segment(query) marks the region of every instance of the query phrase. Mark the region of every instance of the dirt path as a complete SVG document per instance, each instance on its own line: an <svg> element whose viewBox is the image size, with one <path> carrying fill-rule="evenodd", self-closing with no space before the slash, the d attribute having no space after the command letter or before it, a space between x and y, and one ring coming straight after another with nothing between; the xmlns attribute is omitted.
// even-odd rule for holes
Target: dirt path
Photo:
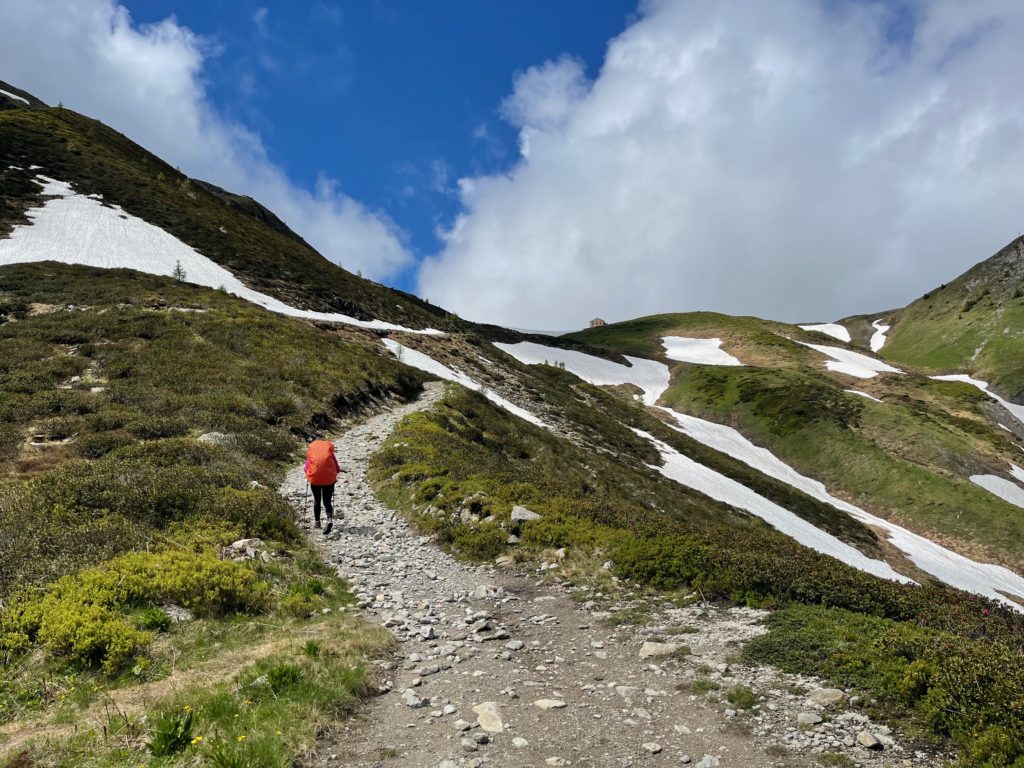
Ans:
<svg viewBox="0 0 1024 768"><path fill-rule="evenodd" d="M335 445L345 471L337 484L336 507L344 517L329 538L309 530L327 561L352 583L367 617L391 629L400 644L393 660L383 665L384 690L361 719L323 738L312 766L393 766L397 768L455 768L459 766L646 766L689 765L729 768L818 765L817 752L845 751L850 765L941 766L934 756L915 755L895 742L886 728L872 725L864 715L839 707L826 709L807 699L817 681L782 675L770 669L729 667L729 658L745 640L759 632L760 612L742 609L656 607L648 626L612 626L592 603L579 604L561 587L544 585L541 578L459 563L409 527L404 519L376 499L364 476L368 460L406 414L433 406L443 395L442 385L430 385L419 401L376 415L347 432ZM649 638L687 645L691 652L641 658L641 647ZM759 701L752 709L735 708L720 696L741 683L753 689ZM287 476L280 491L300 509L306 484L299 467ZM881 741L870 751L856 743L862 731ZM800 713L819 715L824 722L797 725Z"/></svg>

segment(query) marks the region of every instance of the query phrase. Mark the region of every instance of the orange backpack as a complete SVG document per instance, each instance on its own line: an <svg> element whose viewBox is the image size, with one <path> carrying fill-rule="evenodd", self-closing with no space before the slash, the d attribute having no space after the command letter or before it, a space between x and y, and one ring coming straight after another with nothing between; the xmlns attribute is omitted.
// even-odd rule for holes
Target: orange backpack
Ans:
<svg viewBox="0 0 1024 768"><path fill-rule="evenodd" d="M334 446L331 442L324 440L317 440L309 444L307 451L307 460L305 469L306 477L311 485L330 485L335 483L338 472L336 460L334 456Z"/></svg>

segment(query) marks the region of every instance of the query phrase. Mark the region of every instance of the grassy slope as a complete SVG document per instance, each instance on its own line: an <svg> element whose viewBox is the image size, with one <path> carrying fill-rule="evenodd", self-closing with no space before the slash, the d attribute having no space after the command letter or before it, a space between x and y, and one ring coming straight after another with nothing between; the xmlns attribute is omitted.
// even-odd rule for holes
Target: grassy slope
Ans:
<svg viewBox="0 0 1024 768"><path fill-rule="evenodd" d="M330 428L339 418L389 394L407 398L421 387L421 376L345 337L263 311L231 296L149 275L49 264L0 268L0 407L4 411L0 458L0 592L7 602L0 614L0 755L17 735L2 724L13 719L16 730L38 721L51 742L25 747L37 766L136 765L147 756L160 713L179 718L186 703L195 711L192 736L205 736L163 764L190 763L215 748L239 752L253 764L284 767L314 743L317 728L347 711L366 688L361 655L386 641L361 623L338 613L308 618L319 607L341 607L351 599L344 584L330 578L296 532L290 508L271 490L296 456L304 435ZM259 536L288 558L233 566L217 558L218 547L243 536ZM197 606L199 621L167 629L151 607L166 600ZM272 696L244 689L244 683L272 670L279 678ZM103 700L136 700L133 690L146 691L147 706L123 705L124 719ZM200 444L195 437L212 429L229 435L228 445ZM197 594L187 575L197 569L214 569ZM188 692L168 699L163 682L172 675ZM70 740L59 729L70 720L86 726ZM103 739L102 728L112 729L117 738Z"/></svg>
<svg viewBox="0 0 1024 768"><path fill-rule="evenodd" d="M811 551L763 525L737 526L731 516L692 515L693 503L681 489L658 489L648 474L589 449L577 448L496 408L480 395L452 388L440 410L407 417L372 463L371 475L385 496L458 551L479 558L505 553L512 504L526 503L542 517L517 529L523 541L511 551L520 560L543 559L545 550L562 546L570 549L559 573L567 580L586 580L606 560L614 561L614 573L640 584L667 589L698 587L705 598L726 598L748 603L789 606L750 657L802 672L814 671L886 699L892 716L902 718L920 705L923 726L939 737L951 736L977 760L970 765L1009 766L1024 749L1014 731L1024 719L1020 692L1021 615L946 588L908 586L882 581ZM476 514L465 522L461 510Z"/></svg>
<svg viewBox="0 0 1024 768"><path fill-rule="evenodd" d="M30 180L38 172L72 183L80 193L97 193L133 214L168 231L203 254L242 277L248 285L299 307L345 313L362 319L377 318L419 327L451 325L452 320L441 310L417 298L357 277L327 261L255 202L195 182L104 124L62 108L0 110L0 236L23 217L25 208L38 203L38 186ZM35 171L9 169L12 164L26 169L34 164L42 167Z"/></svg>
<svg viewBox="0 0 1024 768"><path fill-rule="evenodd" d="M977 265L950 283L929 292L896 315L896 322L881 353L887 359L918 367L933 373L965 372L992 383L1001 394L1017 402L1024 401L1024 239L1018 239L989 259Z"/></svg>
<svg viewBox="0 0 1024 768"><path fill-rule="evenodd" d="M866 382L826 371L819 354L789 341L780 334L820 342L820 338L783 324L703 313L662 315L572 334L576 340L620 352L661 357L659 337L667 335L719 336L725 348L749 365L735 368L674 364L672 384L662 400L669 406L712 420L731 424L803 473L821 480L833 491L881 516L893 519L980 556L1021 567L1024 548L1024 513L966 480L973 473L1004 470L1017 451L1009 435L993 427L981 410L985 397L965 386L933 382L918 375L884 376ZM886 401L884 406L842 391L847 388L868 389Z"/></svg>

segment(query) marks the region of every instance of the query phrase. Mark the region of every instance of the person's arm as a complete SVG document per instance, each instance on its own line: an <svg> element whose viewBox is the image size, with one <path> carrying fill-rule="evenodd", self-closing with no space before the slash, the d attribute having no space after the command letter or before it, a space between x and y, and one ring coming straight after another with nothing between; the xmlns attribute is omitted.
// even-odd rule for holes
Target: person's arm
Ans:
<svg viewBox="0 0 1024 768"><path fill-rule="evenodd" d="M342 470L339 462L338 461L336 456L332 453L332 458L334 461L336 468L336 470L340 473Z"/></svg>

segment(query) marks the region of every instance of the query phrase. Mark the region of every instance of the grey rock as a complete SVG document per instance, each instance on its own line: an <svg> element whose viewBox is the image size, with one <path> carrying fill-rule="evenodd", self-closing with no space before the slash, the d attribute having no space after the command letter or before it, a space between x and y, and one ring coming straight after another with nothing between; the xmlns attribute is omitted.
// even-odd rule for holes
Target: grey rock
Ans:
<svg viewBox="0 0 1024 768"><path fill-rule="evenodd" d="M458 731L463 732L471 730L472 724L467 721L463 719L459 719L454 722L453 727Z"/></svg>
<svg viewBox="0 0 1024 768"><path fill-rule="evenodd" d="M809 692L807 696L808 700L817 705L823 707L830 707L836 705L845 698L845 694L842 690L833 688L819 688Z"/></svg>
<svg viewBox="0 0 1024 768"><path fill-rule="evenodd" d="M719 768L721 764L720 758L714 756L705 754L703 758L696 764L696 768Z"/></svg>
<svg viewBox="0 0 1024 768"><path fill-rule="evenodd" d="M517 749L521 749L529 746L528 740L522 737L517 736L512 739L512 745Z"/></svg>
<svg viewBox="0 0 1024 768"><path fill-rule="evenodd" d="M856 738L857 743L864 748L871 750L879 750L883 749L883 745L875 735L867 731L860 731Z"/></svg>
<svg viewBox="0 0 1024 768"><path fill-rule="evenodd" d="M822 722L822 718L815 713L801 712L797 716L797 723L800 725L815 725Z"/></svg>
<svg viewBox="0 0 1024 768"><path fill-rule="evenodd" d="M561 709L567 707L566 702L556 699L540 699L533 702L534 706L544 710Z"/></svg>
<svg viewBox="0 0 1024 768"><path fill-rule="evenodd" d="M231 436L218 432L208 432L198 437L197 440L202 443L217 446L224 446L232 444L234 440Z"/></svg>
<svg viewBox="0 0 1024 768"><path fill-rule="evenodd" d="M662 747L659 743L655 742L647 742L642 745L642 748L647 752L651 754L658 754L662 751Z"/></svg>
<svg viewBox="0 0 1024 768"><path fill-rule="evenodd" d="M540 519L541 515L521 505L517 505L512 508L510 519L514 522L522 522Z"/></svg>
<svg viewBox="0 0 1024 768"><path fill-rule="evenodd" d="M648 641L643 644L639 652L639 658L643 659L652 658L658 658L672 655L680 649L680 645L673 643L661 643Z"/></svg>

